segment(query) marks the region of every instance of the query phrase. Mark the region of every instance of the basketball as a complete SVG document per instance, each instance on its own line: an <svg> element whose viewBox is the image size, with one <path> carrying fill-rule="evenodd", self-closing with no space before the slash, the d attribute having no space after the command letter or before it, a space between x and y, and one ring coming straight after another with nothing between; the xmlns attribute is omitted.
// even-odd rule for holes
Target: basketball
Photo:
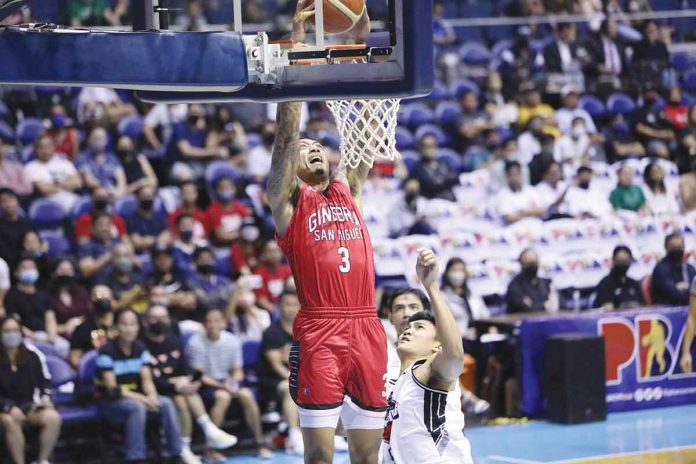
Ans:
<svg viewBox="0 0 696 464"><path fill-rule="evenodd" d="M365 0L323 0L324 22L324 29L326 33L336 34L346 32L355 26L362 15L365 5ZM313 14L308 20L313 24L315 23Z"/></svg>

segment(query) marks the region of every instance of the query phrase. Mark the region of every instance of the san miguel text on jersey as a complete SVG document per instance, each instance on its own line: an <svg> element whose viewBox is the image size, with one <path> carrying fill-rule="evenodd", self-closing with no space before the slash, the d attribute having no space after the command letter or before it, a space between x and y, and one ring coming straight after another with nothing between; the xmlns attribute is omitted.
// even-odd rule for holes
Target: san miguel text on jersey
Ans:
<svg viewBox="0 0 696 464"><path fill-rule="evenodd" d="M315 241L327 240L332 241L338 240L340 241L363 240L362 226L356 213L352 210L344 206L334 205L330 205L321 207L311 213L308 219L308 232L313 235ZM357 226L350 228L323 228L328 223L340 223Z"/></svg>

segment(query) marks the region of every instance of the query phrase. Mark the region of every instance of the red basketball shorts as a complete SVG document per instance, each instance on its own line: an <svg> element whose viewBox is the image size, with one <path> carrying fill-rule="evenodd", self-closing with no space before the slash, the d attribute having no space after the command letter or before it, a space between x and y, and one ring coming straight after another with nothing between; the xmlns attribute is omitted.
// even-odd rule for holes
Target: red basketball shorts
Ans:
<svg viewBox="0 0 696 464"><path fill-rule="evenodd" d="M385 387L387 356L386 334L374 308L313 308L301 310L297 316L293 328L294 343L290 354L290 394L300 410L301 426L306 427L335 427L340 416L346 429L376 429L382 427L387 404Z"/></svg>

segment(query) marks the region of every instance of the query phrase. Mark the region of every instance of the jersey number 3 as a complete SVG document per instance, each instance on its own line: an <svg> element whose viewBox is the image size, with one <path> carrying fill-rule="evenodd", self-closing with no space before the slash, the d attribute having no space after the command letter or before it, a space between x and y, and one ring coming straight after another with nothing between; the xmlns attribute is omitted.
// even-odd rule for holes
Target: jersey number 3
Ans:
<svg viewBox="0 0 696 464"><path fill-rule="evenodd" d="M341 256L341 263L339 266L339 271L343 273L348 273L351 268L350 259L350 255L349 250L345 247L338 248L338 252Z"/></svg>

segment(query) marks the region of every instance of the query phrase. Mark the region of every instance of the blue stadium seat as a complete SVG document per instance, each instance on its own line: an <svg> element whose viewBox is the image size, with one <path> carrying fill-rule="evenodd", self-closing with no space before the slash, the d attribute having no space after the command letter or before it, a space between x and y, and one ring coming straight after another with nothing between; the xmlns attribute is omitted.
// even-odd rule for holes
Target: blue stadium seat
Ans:
<svg viewBox="0 0 696 464"><path fill-rule="evenodd" d="M41 198L34 201L31 205L29 211L29 218L37 224L41 228L48 228L58 226L68 217L68 213L62 204L47 198Z"/></svg>
<svg viewBox="0 0 696 464"><path fill-rule="evenodd" d="M415 137L416 141L420 141L424 136L429 135L433 135L437 139L439 146L445 146L449 143L449 139L443 130L438 126L430 124L426 124L418 128L415 133Z"/></svg>
<svg viewBox="0 0 696 464"><path fill-rule="evenodd" d="M324 146L332 148L336 150L339 150L341 142L341 138L339 134L331 131L328 131L320 134L320 141Z"/></svg>
<svg viewBox="0 0 696 464"><path fill-rule="evenodd" d="M10 116L10 111L6 104L1 100L0 101L0 119L4 119Z"/></svg>
<svg viewBox="0 0 696 464"><path fill-rule="evenodd" d="M48 370L51 376L51 385L54 390L51 396L52 399L55 404L68 404L74 401L74 395L70 393L65 393L58 391L59 388L69 383L74 383L77 377L76 373L64 358L51 355L46 355L45 358Z"/></svg>
<svg viewBox="0 0 696 464"><path fill-rule="evenodd" d="M232 165L225 161L212 161L206 169L205 176L206 185L212 190L216 181L222 177L230 177L236 181L239 180L240 176L237 170Z"/></svg>
<svg viewBox="0 0 696 464"><path fill-rule="evenodd" d="M191 339L197 332L195 331L182 331L181 334L181 345L183 349L185 349Z"/></svg>
<svg viewBox="0 0 696 464"><path fill-rule="evenodd" d="M143 119L139 116L127 116L122 118L117 127L119 135L124 135L129 137L133 139L137 142L143 132Z"/></svg>
<svg viewBox="0 0 696 464"><path fill-rule="evenodd" d="M414 147L415 140L412 133L404 127L398 126L396 128L396 147L400 150L407 150Z"/></svg>
<svg viewBox="0 0 696 464"><path fill-rule="evenodd" d="M424 124L428 124L433 122L435 117L433 112L428 106L423 103L414 103L409 105L410 117L410 125L415 128L420 126Z"/></svg>
<svg viewBox="0 0 696 464"><path fill-rule="evenodd" d="M94 382L96 374L96 359L98 355L98 350L91 350L90 352L84 353L80 359L77 370L78 374L78 381L76 387L76 393L85 398L92 398L95 390Z"/></svg>
<svg viewBox="0 0 696 464"><path fill-rule="evenodd" d="M447 148L440 148L437 153L437 159L446 165L448 168L457 172L460 172L462 168L462 159L460 155L455 151L451 149Z"/></svg>
<svg viewBox="0 0 696 464"><path fill-rule="evenodd" d="M496 42L491 49L491 54L493 58L500 58L503 52L510 49L514 43L514 41L510 39L501 39Z"/></svg>
<svg viewBox="0 0 696 464"><path fill-rule="evenodd" d="M254 132L250 132L246 134L247 140L247 144L250 149L261 145L263 143L262 142L260 134Z"/></svg>
<svg viewBox="0 0 696 464"><path fill-rule="evenodd" d="M42 239L48 243L48 256L52 258L63 256L69 253L71 249L71 243L65 235L62 230L54 231L56 230L43 230L39 232Z"/></svg>
<svg viewBox="0 0 696 464"><path fill-rule="evenodd" d="M447 89L445 85L439 81L435 81L432 92L426 97L425 96L426 100L438 102L447 99L449 95Z"/></svg>
<svg viewBox="0 0 696 464"><path fill-rule="evenodd" d="M607 101L607 105L608 109L611 114L617 114L628 115L634 112L636 108L636 104L634 100L629 96L625 94L621 93L615 93L610 95Z"/></svg>
<svg viewBox="0 0 696 464"><path fill-rule="evenodd" d="M25 145L31 145L45 129L43 122L39 119L35 118L26 118L17 125L16 130L16 135L20 144Z"/></svg>
<svg viewBox="0 0 696 464"><path fill-rule="evenodd" d="M696 105L696 97L695 97L691 94L683 91L682 96L682 104L689 107Z"/></svg>
<svg viewBox="0 0 696 464"><path fill-rule="evenodd" d="M229 248L224 248L223 250L215 252L215 271L217 274L229 277L232 272L232 264L230 258L230 252Z"/></svg>
<svg viewBox="0 0 696 464"><path fill-rule="evenodd" d="M684 74L683 79L683 88L688 92L692 93L696 93L696 70L690 70Z"/></svg>
<svg viewBox="0 0 696 464"><path fill-rule="evenodd" d="M694 66L694 62L691 58L688 53L684 52L678 52L670 55L670 62L672 67L679 72L686 72Z"/></svg>
<svg viewBox="0 0 696 464"><path fill-rule="evenodd" d="M11 143L15 143L15 132L13 128L9 124L4 121L0 121L0 137L6 142Z"/></svg>
<svg viewBox="0 0 696 464"><path fill-rule="evenodd" d="M242 345L243 365L245 374L244 381L244 386L253 387L258 383L258 378L256 373L256 369L260 353L261 341L247 340Z"/></svg>
<svg viewBox="0 0 696 464"><path fill-rule="evenodd" d="M450 85L449 92L451 97L460 98L465 92L474 91L477 95L480 94L480 89L478 85L473 81L469 79L464 78L453 81Z"/></svg>
<svg viewBox="0 0 696 464"><path fill-rule="evenodd" d="M475 66L480 66L488 64L491 59L491 52L486 46L478 42L470 41L461 46L458 52L459 56L465 64Z"/></svg>
<svg viewBox="0 0 696 464"><path fill-rule="evenodd" d="M413 150L407 150L402 152L401 153L401 158L408 171L410 172L420 160L421 156L417 151Z"/></svg>
<svg viewBox="0 0 696 464"><path fill-rule="evenodd" d="M130 194L119 198L115 201L114 208L116 213L124 218L130 216L136 212L138 207L137 200L134 194Z"/></svg>
<svg viewBox="0 0 696 464"><path fill-rule="evenodd" d="M398 126L396 127L401 127L410 126L410 117L411 111L410 109L411 105L409 104L402 103L399 108L399 110L397 113L397 120Z"/></svg>
<svg viewBox="0 0 696 464"><path fill-rule="evenodd" d="M445 101L438 104L435 110L435 116L437 121L444 124L452 124L456 122L458 117L462 114L461 106L457 103Z"/></svg>
<svg viewBox="0 0 696 464"><path fill-rule="evenodd" d="M38 349L40 351L46 356L51 356L60 358L61 354L57 351L53 345L47 342L37 341L31 341L31 345Z"/></svg>
<svg viewBox="0 0 696 464"><path fill-rule="evenodd" d="M92 202L90 196L85 195L80 197L73 207L71 214L73 219L77 219L82 215L86 213L91 212L93 208Z"/></svg>
<svg viewBox="0 0 696 464"><path fill-rule="evenodd" d="M584 95L580 98L579 105L580 107L589 113L592 118L596 119L606 115L607 110L605 105L600 99L593 95Z"/></svg>

